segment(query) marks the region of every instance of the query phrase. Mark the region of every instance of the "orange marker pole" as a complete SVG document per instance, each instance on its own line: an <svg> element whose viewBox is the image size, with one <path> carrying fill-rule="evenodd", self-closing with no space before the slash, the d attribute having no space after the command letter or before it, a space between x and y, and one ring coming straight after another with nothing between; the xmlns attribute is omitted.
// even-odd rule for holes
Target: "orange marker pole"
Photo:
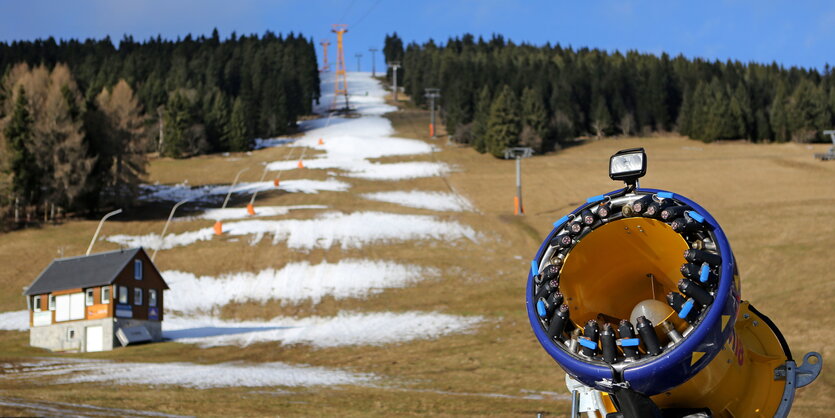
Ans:
<svg viewBox="0 0 835 418"><path fill-rule="evenodd" d="M247 213L252 216L256 215L253 204L251 203L247 205Z"/></svg>
<svg viewBox="0 0 835 418"><path fill-rule="evenodd" d="M430 137L434 138L435 136L434 124L430 123L429 126Z"/></svg>
<svg viewBox="0 0 835 418"><path fill-rule="evenodd" d="M217 235L222 235L223 231L222 227L222 223L219 219L214 225L214 234Z"/></svg>

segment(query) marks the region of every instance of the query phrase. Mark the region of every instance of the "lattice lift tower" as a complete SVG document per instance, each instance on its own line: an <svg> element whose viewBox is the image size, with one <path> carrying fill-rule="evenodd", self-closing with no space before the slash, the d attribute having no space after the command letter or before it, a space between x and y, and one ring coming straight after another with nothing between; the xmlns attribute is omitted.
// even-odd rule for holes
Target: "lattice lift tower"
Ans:
<svg viewBox="0 0 835 418"><path fill-rule="evenodd" d="M347 82L346 65L344 56L343 41L343 36L347 31L347 24L334 24L331 31L337 34L337 60L334 74L335 86L333 102L331 106L331 110L337 110L337 102L340 96L343 96L345 102L344 109L348 110L349 106L348 99Z"/></svg>
<svg viewBox="0 0 835 418"><path fill-rule="evenodd" d="M323 40L319 43L323 48L323 65L320 69L320 72L325 72L329 71L328 54L327 56L328 47L331 43L327 40Z"/></svg>

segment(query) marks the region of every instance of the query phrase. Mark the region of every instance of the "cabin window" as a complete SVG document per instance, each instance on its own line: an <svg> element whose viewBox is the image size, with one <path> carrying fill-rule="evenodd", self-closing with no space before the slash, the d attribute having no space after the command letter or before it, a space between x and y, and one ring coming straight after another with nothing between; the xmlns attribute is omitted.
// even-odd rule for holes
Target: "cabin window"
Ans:
<svg viewBox="0 0 835 418"><path fill-rule="evenodd" d="M41 310L41 296L34 296L33 299L33 310L36 312L40 312Z"/></svg>
<svg viewBox="0 0 835 418"><path fill-rule="evenodd" d="M101 288L101 303L106 304L110 302L110 286L106 286Z"/></svg>
<svg viewBox="0 0 835 418"><path fill-rule="evenodd" d="M85 292L85 305L88 306L92 306L94 303L94 290L92 289L87 289Z"/></svg>
<svg viewBox="0 0 835 418"><path fill-rule="evenodd" d="M118 302L121 304L127 304L128 302L128 290L127 286L119 286L118 289Z"/></svg>
<svg viewBox="0 0 835 418"><path fill-rule="evenodd" d="M68 341L72 341L75 337L75 330L72 328L68 328L67 331L67 336L66 336Z"/></svg>
<svg viewBox="0 0 835 418"><path fill-rule="evenodd" d="M151 307L156 307L157 305L157 291L154 289L149 289L148 301L148 305Z"/></svg>
<svg viewBox="0 0 835 418"><path fill-rule="evenodd" d="M49 295L48 304L48 308L50 311L54 311L55 309L55 296L53 295Z"/></svg>
<svg viewBox="0 0 835 418"><path fill-rule="evenodd" d="M134 279L138 280L142 280L143 278L143 267L142 260L134 260Z"/></svg>
<svg viewBox="0 0 835 418"><path fill-rule="evenodd" d="M138 305L142 305L142 289L140 288L134 288L134 304L140 306Z"/></svg>

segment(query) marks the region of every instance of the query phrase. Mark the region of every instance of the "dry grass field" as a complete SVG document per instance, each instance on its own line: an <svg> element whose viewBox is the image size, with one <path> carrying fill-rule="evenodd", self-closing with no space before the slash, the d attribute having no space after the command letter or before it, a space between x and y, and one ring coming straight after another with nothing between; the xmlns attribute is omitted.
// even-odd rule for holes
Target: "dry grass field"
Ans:
<svg viewBox="0 0 835 418"><path fill-rule="evenodd" d="M740 268L743 296L775 321L786 336L797 358L811 349L822 353L826 363L820 380L798 392L793 416L825 416L832 410L825 400L835 397L835 376L829 362L835 355L833 250L835 241L835 163L816 162L811 155L824 149L823 145L721 143L705 144L676 136L595 140L554 153L523 161L525 217L512 216L515 165L439 139L426 138L427 113L402 105L400 111L388 115L400 137L424 139L440 149L430 156L383 159L387 161L439 160L456 168L449 176L382 183L389 190L453 190L471 200L479 212L445 213L438 216L470 226L482 234L477 242L459 241L451 245L428 240L344 250L337 247L299 252L263 241L255 245L232 244L227 237L160 252L156 261L161 270L180 270L209 275L281 266L292 261L308 260L312 263L362 257L437 268L441 275L409 287L387 290L364 299L324 299L320 304L240 303L226 306L220 314L229 319L271 318L278 315L332 315L340 311L384 312L428 311L485 317L474 333L378 346L323 348L269 343L202 349L186 344L168 342L86 354L54 354L28 347L28 333L0 330L0 362L19 363L35 357L70 357L153 362L186 361L198 363L282 361L377 374L381 379L372 385L304 388L232 388L199 390L174 387L50 384L47 378L24 382L6 378L0 369L0 398L56 406L56 402L200 416L286 415L293 416L443 415L560 416L569 411L562 372L537 344L528 324L524 303L524 288L529 261L551 227L551 223L590 197L620 187L607 177L608 157L619 149L641 146L647 148L649 169L642 186L675 191L700 203L720 222L728 236ZM80 220L0 235L0 312L26 308L20 292L61 250L66 255L82 254L97 222ZM186 160L155 159L150 168L150 183L227 184L240 168L257 162L281 160L286 150L280 147L239 155L214 155ZM358 194L381 189L381 182L345 178L352 186L348 192L325 192L313 195L267 192L258 196L260 205L324 204L345 212L372 210L406 214L402 206L363 199ZM144 234L161 231L166 214L162 207L141 207L107 222L103 234ZM208 220L185 220L173 223L169 232L181 232L211 225ZM28 415L29 408L0 404L0 415ZM305 170L304 178L325 179L324 170ZM98 242L96 251L119 248L114 243ZM284 173L284 180L302 175L297 170ZM437 214L428 210L408 209L408 213ZM249 172L249 182L261 174ZM245 205L243 196L232 203ZM63 406L80 413L83 408Z"/></svg>

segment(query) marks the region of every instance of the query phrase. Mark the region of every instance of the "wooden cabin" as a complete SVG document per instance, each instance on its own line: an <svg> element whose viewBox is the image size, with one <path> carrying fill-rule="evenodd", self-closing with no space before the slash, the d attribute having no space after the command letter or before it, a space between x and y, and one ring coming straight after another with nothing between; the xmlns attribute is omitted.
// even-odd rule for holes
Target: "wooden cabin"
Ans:
<svg viewBox="0 0 835 418"><path fill-rule="evenodd" d="M162 340L161 322L163 318L164 297L163 292L168 286L142 247L84 256L56 259L39 275L25 291L30 314L30 345L56 351L70 351L85 352L109 350L121 345Z"/></svg>

